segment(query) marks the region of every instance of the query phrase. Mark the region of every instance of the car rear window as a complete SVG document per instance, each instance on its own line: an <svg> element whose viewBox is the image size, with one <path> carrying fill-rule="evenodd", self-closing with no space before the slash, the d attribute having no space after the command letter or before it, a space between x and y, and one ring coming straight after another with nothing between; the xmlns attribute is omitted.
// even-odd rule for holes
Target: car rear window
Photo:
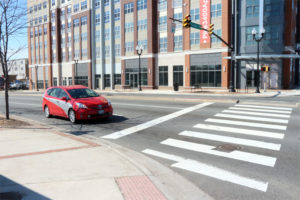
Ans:
<svg viewBox="0 0 300 200"><path fill-rule="evenodd" d="M100 95L98 94L92 90L90 89L85 88L81 88L79 89L73 89L67 90L71 97L76 99L81 98L97 97Z"/></svg>

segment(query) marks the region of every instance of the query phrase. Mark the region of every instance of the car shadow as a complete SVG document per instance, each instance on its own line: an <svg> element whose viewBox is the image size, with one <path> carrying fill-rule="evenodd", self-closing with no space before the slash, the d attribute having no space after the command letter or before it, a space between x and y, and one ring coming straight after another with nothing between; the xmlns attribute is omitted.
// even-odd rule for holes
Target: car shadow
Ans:
<svg viewBox="0 0 300 200"><path fill-rule="evenodd" d="M20 184L11 180L8 178L4 176L0 175L0 199L3 200L15 200L30 199L49 200L51 199L49 198L44 196L28 188L27 188Z"/></svg>
<svg viewBox="0 0 300 200"><path fill-rule="evenodd" d="M128 118L122 116L112 115L114 116L110 119L102 118L98 119L94 119L86 120L77 121L74 125L81 125L98 124L105 124L118 123L128 120ZM54 116L51 118L67 121L69 122L69 119L61 117L55 116ZM56 126L58 124L52 124ZM71 121L70 124L72 124ZM66 125L68 124L63 124Z"/></svg>

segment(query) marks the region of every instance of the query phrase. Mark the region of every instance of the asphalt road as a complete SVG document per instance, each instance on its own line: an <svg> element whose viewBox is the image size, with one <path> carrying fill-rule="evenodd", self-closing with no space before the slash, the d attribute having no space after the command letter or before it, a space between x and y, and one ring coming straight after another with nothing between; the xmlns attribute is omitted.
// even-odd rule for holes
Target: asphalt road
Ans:
<svg viewBox="0 0 300 200"><path fill-rule="evenodd" d="M294 103L299 101L299 96L292 96L265 98L229 96L224 97L206 96L202 98L191 96L187 97L183 95L175 98L165 95L154 98L150 95L128 97L115 95L107 97L112 101L114 109L114 118L110 121L101 121L83 122L73 125L67 119L55 118L45 119L41 107L42 96L28 94L24 95L14 94L10 96L11 114L35 120L61 129L72 134L98 138L102 138L145 154L174 170L216 199L297 199L300 195L300 144L299 126L300 116L300 108L294 107ZM0 93L0 112L4 113L4 95ZM237 104L235 103L237 99L241 101ZM263 107L250 107L254 105ZM264 108L270 106L274 108Z"/></svg>

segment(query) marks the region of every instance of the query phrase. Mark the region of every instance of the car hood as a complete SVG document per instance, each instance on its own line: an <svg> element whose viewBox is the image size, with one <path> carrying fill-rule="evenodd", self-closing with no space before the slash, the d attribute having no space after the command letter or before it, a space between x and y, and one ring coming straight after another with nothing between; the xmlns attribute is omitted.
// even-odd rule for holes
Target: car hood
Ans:
<svg viewBox="0 0 300 200"><path fill-rule="evenodd" d="M91 106L98 105L106 105L108 104L108 100L105 98L101 96L97 97L95 97L85 98L75 99L75 102L81 103L89 107Z"/></svg>

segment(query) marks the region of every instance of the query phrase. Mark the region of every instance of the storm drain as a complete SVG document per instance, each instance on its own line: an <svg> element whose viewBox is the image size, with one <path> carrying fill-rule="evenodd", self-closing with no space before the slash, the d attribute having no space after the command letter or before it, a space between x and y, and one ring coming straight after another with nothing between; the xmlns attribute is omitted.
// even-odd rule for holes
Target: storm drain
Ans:
<svg viewBox="0 0 300 200"><path fill-rule="evenodd" d="M0 200L22 200L23 196L23 195L18 192L14 192L12 191L10 192L6 192L0 193Z"/></svg>
<svg viewBox="0 0 300 200"><path fill-rule="evenodd" d="M229 153L235 150L240 150L241 148L242 147L230 144L224 144L217 146L214 150L222 151L223 152L227 152Z"/></svg>

